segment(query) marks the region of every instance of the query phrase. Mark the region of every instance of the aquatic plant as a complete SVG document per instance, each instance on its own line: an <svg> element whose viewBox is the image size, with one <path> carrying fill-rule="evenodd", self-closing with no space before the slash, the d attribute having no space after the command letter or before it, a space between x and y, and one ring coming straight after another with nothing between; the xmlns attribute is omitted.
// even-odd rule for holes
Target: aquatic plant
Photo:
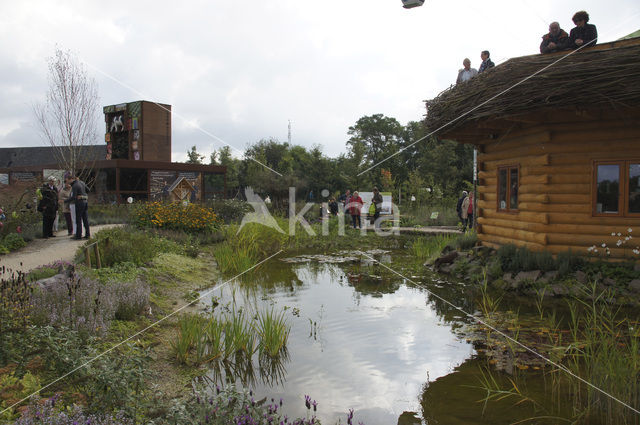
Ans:
<svg viewBox="0 0 640 425"><path fill-rule="evenodd" d="M284 311L277 313L272 309L258 313L256 329L260 339L259 348L261 354L265 353L272 357L276 357L286 346L290 328L285 317Z"/></svg>
<svg viewBox="0 0 640 425"><path fill-rule="evenodd" d="M456 235L442 234L437 234L437 235L418 237L411 245L409 249L410 253L417 259L421 261L428 259L440 254L445 247L456 239Z"/></svg>

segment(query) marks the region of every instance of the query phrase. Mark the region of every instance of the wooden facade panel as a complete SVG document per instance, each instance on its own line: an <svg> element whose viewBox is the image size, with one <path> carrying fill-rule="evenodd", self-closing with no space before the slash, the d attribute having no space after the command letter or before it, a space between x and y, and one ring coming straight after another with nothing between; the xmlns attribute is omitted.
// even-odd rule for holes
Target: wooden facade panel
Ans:
<svg viewBox="0 0 640 425"><path fill-rule="evenodd" d="M551 223L583 224L605 226L613 226L619 229L615 232L625 232L628 227L631 227L635 230L640 228L640 218L620 217L616 217L592 216L590 204L583 213L577 211L557 212L550 212L549 216Z"/></svg>
<svg viewBox="0 0 640 425"><path fill-rule="evenodd" d="M514 238L525 242L534 243L542 245L547 245L547 237L546 233L540 232L534 232L518 229L513 229L490 225L486 224L482 224L482 233L489 235Z"/></svg>
<svg viewBox="0 0 640 425"><path fill-rule="evenodd" d="M142 148L143 154L143 159L149 161L162 161L171 162L171 105L156 104L151 102L142 101L142 132L143 144Z"/></svg>
<svg viewBox="0 0 640 425"><path fill-rule="evenodd" d="M524 241L517 239L509 237L504 237L483 233L478 235L480 240L483 244L494 244L494 246L502 246L508 244L513 244L517 246L524 246L533 251L539 251L543 250L547 247L541 244Z"/></svg>
<svg viewBox="0 0 640 425"><path fill-rule="evenodd" d="M550 184L592 184L592 177L591 170L584 170L590 172L585 172L581 174L555 174L550 176Z"/></svg>
<svg viewBox="0 0 640 425"><path fill-rule="evenodd" d="M490 154L512 150L517 150L525 146L551 142L552 138L551 132L542 128L535 128L525 132L521 132L519 135L511 133L488 144L484 147L485 154Z"/></svg>
<svg viewBox="0 0 640 425"><path fill-rule="evenodd" d="M513 165L530 166L550 165L550 159L548 154L542 154L544 155L514 157L508 160L484 161L483 162L486 171L493 168L494 169L501 166Z"/></svg>
<svg viewBox="0 0 640 425"><path fill-rule="evenodd" d="M549 194L549 202L556 204L571 204L590 205L591 201L591 194Z"/></svg>
<svg viewBox="0 0 640 425"><path fill-rule="evenodd" d="M512 220L504 220L497 218L480 217L477 221L483 225L498 226L511 229L516 229L534 232L545 232L549 235L554 234L584 234L593 236L594 243L606 243L610 246L615 245L617 240L624 237L611 236L611 233L616 233L620 232L623 236L627 232L621 232L620 226L608 226L581 224L562 224L552 223L547 225L538 223L534 223ZM640 240L637 244L640 245Z"/></svg>
<svg viewBox="0 0 640 425"><path fill-rule="evenodd" d="M590 213L591 209L590 205L572 204L557 204L547 203L547 204L531 202L524 202L519 204L520 211L540 212L549 213Z"/></svg>
<svg viewBox="0 0 640 425"><path fill-rule="evenodd" d="M486 218L495 219L526 222L545 224L549 224L549 217L547 213L530 212L526 211L520 211L516 213L499 212L495 210L495 203L491 203L494 209L482 207L482 203L486 203L486 201L479 201L478 206L483 208L483 212L482 216Z"/></svg>
<svg viewBox="0 0 640 425"><path fill-rule="evenodd" d="M557 194L591 194L591 184L556 184L552 185L540 184L532 184L528 185L519 185L519 193L534 193Z"/></svg>
<svg viewBox="0 0 640 425"><path fill-rule="evenodd" d="M522 170L524 175L548 174L551 175L552 182L556 175L584 175L588 171L590 176L590 170L585 169L584 163L580 165L558 165L536 166L529 166Z"/></svg>

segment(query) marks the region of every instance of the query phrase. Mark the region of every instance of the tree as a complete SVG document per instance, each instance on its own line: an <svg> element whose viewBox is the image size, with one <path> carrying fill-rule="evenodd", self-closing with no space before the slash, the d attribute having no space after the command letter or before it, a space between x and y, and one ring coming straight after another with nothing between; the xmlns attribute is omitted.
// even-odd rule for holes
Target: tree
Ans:
<svg viewBox="0 0 640 425"><path fill-rule="evenodd" d="M195 144L194 146L192 146L191 150L187 151L187 159L186 163L193 164L202 164L202 160L206 157L197 152Z"/></svg>
<svg viewBox="0 0 640 425"><path fill-rule="evenodd" d="M49 74L48 79L48 89L44 103L34 105L34 109L37 125L44 139L52 146L56 162L60 168L76 173L82 162L83 173L88 175L93 167L92 161L96 159L87 149L90 145L95 145L98 140L98 131L99 99L96 81L89 76L84 65L69 51L63 51L57 48L54 56L48 59Z"/></svg>
<svg viewBox="0 0 640 425"><path fill-rule="evenodd" d="M387 117L381 114L377 114L370 116L365 116L359 119L354 126L349 127L348 134L352 137L346 142L353 158L361 156L365 163L357 164L358 168L365 170L371 168L367 174L370 184L381 186L381 176L379 168L383 167L395 175L400 164L397 155L392 157L401 147L404 128L395 118Z"/></svg>

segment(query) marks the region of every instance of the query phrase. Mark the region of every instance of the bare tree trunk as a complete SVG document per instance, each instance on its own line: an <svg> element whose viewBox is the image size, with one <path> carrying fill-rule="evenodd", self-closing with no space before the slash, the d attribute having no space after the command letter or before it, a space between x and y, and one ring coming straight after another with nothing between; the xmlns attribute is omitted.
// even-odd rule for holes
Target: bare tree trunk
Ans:
<svg viewBox="0 0 640 425"><path fill-rule="evenodd" d="M89 77L85 68L71 52L56 49L55 55L49 58L49 85L45 102L34 106L34 111L39 129L43 137L53 149L54 159L60 168L75 173L81 171L85 180L95 165L95 158L89 150L89 146L98 144L98 135L99 99L95 80Z"/></svg>

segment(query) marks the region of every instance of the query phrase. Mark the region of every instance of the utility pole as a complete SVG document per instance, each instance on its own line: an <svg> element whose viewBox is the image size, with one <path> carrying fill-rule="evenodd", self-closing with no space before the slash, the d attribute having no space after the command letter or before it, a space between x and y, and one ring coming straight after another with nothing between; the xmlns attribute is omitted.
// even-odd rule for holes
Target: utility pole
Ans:
<svg viewBox="0 0 640 425"><path fill-rule="evenodd" d="M288 144L291 145L292 138L291 131L291 120L288 120Z"/></svg>

